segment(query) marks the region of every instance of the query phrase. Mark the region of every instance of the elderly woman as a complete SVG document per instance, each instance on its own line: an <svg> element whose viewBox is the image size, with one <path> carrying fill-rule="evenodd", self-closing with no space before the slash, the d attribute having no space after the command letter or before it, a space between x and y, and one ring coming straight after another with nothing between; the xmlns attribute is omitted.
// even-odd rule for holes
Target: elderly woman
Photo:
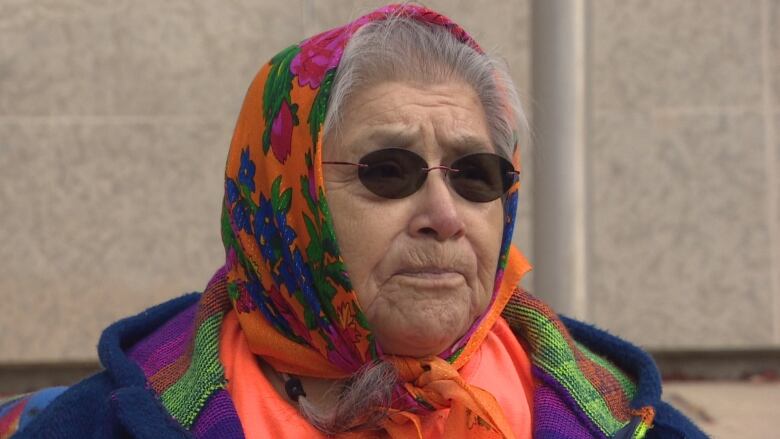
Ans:
<svg viewBox="0 0 780 439"><path fill-rule="evenodd" d="M516 286L530 266L511 243L518 194L518 142L527 138L524 118L513 86L502 66L488 57L465 31L442 15L418 6L386 6L353 22L284 49L259 71L247 94L228 154L222 222L226 261L202 293L181 297L108 327L100 340L99 353L105 370L67 389L49 389L8 403L0 411L0 437L18 432L18 437L259 438L271 437L622 438L703 437L700 431L660 399L659 376L650 358L634 347L587 325L558 317L548 307Z"/></svg>

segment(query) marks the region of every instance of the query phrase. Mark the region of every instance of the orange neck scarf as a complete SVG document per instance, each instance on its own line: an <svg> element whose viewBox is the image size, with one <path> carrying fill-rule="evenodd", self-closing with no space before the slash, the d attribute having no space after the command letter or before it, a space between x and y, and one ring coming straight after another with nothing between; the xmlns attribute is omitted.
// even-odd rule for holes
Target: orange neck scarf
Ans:
<svg viewBox="0 0 780 439"><path fill-rule="evenodd" d="M518 183L504 196L505 222L493 296L487 310L455 344L434 358L414 359L385 356L373 336L348 277L345 264L340 256L325 196L321 162L322 142L321 129L325 118L331 85L348 39L365 23L398 15L448 29L458 40L482 54L481 49L466 32L446 17L415 5L391 5L377 10L346 25L325 32L281 51L259 71L248 91L236 126L227 161L222 226L223 241L226 249L227 290L252 351L281 372L330 379L345 379L370 362L384 359L395 363L403 380L403 399L394 405L385 427L392 437L419 437L419 419L416 412L451 406L447 425L448 437L513 437L495 399L488 393L465 383L457 371L475 352L501 312L523 274L531 268L520 253L510 246L517 204Z"/></svg>

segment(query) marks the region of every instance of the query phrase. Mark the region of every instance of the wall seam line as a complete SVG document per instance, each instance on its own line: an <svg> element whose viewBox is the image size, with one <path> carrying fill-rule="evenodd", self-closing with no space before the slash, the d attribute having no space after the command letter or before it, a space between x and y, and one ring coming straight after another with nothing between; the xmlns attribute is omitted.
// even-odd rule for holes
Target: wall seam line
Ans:
<svg viewBox="0 0 780 439"><path fill-rule="evenodd" d="M771 70L771 41L769 17L769 0L762 0L761 5L762 70L763 80L763 101L765 164L767 179L767 224L769 235L770 255L770 290L773 307L772 323L773 331L773 340L775 344L780 344L780 237L778 237L778 187L777 167L776 142L776 134L774 124L774 115L773 88Z"/></svg>

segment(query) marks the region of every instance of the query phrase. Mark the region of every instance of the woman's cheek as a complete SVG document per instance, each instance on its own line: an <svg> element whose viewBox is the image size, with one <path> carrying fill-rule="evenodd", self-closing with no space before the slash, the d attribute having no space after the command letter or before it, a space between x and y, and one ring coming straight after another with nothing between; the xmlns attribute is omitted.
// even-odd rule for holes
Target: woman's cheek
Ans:
<svg viewBox="0 0 780 439"><path fill-rule="evenodd" d="M386 279L390 273L386 273L393 264L391 260L394 233L387 221L387 216L380 208L369 212L364 209L356 209L346 218L340 218L344 221L336 221L336 232L342 257L345 262L346 268L361 307L364 311L368 311L378 294L378 288Z"/></svg>

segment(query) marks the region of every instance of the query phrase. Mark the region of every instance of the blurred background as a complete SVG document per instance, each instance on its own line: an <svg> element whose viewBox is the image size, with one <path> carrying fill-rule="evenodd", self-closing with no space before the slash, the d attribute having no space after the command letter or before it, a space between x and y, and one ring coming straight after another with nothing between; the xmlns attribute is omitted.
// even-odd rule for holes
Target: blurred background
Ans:
<svg viewBox="0 0 780 439"><path fill-rule="evenodd" d="M759 430L780 413L780 88L780 0L460 0L423 2L459 22L487 49L507 60L532 123L534 143L523 147L523 174L516 242L537 268L523 285L562 312L590 321L653 352L668 383L665 395L716 437L766 437ZM0 395L74 381L99 368L95 348L101 330L111 322L183 293L200 290L225 259L218 230L224 161L245 90L259 67L281 48L365 13L384 2L349 0L135 1L51 0L0 0L0 363Z"/></svg>

